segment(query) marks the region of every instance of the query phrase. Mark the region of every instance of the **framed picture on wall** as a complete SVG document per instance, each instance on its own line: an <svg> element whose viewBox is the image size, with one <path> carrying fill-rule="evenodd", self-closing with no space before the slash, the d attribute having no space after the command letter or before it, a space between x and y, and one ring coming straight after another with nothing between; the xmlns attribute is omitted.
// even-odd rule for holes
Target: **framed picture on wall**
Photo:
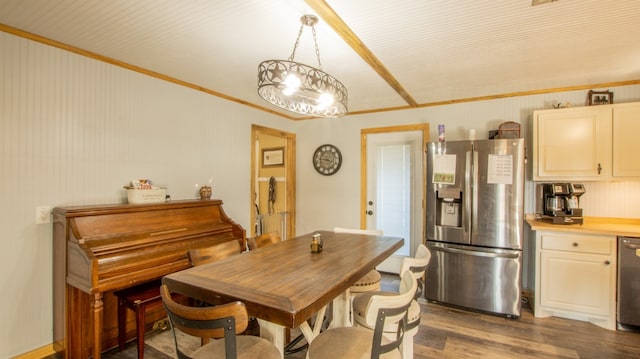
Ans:
<svg viewBox="0 0 640 359"><path fill-rule="evenodd" d="M262 167L267 167L284 166L284 147L279 147L277 148L268 148L262 149Z"/></svg>
<svg viewBox="0 0 640 359"><path fill-rule="evenodd" d="M613 92L609 91L596 91L590 90L588 93L588 98L587 105L589 106L596 105L600 105L613 104Z"/></svg>

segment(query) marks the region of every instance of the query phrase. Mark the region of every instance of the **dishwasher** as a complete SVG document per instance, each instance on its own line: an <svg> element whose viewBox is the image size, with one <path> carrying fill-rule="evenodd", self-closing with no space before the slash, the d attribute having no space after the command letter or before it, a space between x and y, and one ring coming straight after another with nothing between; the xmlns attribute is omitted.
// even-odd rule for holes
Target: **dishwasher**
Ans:
<svg viewBox="0 0 640 359"><path fill-rule="evenodd" d="M618 275L617 286L618 290L617 317L618 327L621 329L630 329L635 330L640 329L640 238L622 237L618 237Z"/></svg>

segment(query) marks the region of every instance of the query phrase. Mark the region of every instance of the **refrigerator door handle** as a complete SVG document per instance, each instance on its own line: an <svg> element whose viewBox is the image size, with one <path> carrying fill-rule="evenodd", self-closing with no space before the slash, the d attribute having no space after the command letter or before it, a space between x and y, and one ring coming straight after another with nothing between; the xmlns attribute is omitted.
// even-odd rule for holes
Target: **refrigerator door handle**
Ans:
<svg viewBox="0 0 640 359"><path fill-rule="evenodd" d="M463 205L464 209L463 220L463 227L466 234L468 242L470 244L471 228L472 224L471 220L472 208L473 203L472 200L472 181L471 174L472 170L473 150L471 150L466 152L465 171L465 180L463 198Z"/></svg>
<svg viewBox="0 0 640 359"><path fill-rule="evenodd" d="M519 253L503 253L480 251L468 250L449 247L435 246L428 249L432 250L445 252L463 254L475 256L489 257L494 258L505 258L514 259L519 257Z"/></svg>

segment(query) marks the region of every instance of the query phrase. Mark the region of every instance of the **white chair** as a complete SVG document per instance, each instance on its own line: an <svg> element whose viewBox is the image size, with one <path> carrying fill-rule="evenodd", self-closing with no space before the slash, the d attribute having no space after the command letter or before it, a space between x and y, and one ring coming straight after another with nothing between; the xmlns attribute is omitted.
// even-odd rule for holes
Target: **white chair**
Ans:
<svg viewBox="0 0 640 359"><path fill-rule="evenodd" d="M418 287L414 300L412 301L408 311L408 319L401 349L403 359L409 359L413 358L413 338L417 333L420 322L421 314L420 306L416 299L422 296L424 288L423 279L425 273L431 257L431 253L424 244L420 244L416 252L415 257L410 257L404 258L401 268L401 273L410 272L416 280ZM354 299L352 309L354 320L354 325L364 327L373 330L374 328L367 324L366 318L368 301L371 296L380 295L395 295L395 292L374 292L364 294ZM396 329L393 327L385 328L385 335L393 334Z"/></svg>
<svg viewBox="0 0 640 359"><path fill-rule="evenodd" d="M400 287L400 292L393 295L373 295L369 297L365 319L367 326L372 326L373 330L362 327L343 327L330 329L320 334L310 343L307 355L307 359L332 359L343 358L356 359L401 358L401 352L399 348L403 341L407 319L407 312L414 298L418 287L417 282L411 273L408 271L403 275ZM385 327L396 327L395 335L382 335Z"/></svg>

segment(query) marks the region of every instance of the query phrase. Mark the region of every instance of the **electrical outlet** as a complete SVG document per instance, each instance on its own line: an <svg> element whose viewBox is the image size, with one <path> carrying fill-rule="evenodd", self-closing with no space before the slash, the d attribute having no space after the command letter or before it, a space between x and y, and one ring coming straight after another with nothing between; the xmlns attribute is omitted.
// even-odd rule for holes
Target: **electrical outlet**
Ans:
<svg viewBox="0 0 640 359"><path fill-rule="evenodd" d="M50 223L51 206L40 206L36 207L36 224L43 224Z"/></svg>

